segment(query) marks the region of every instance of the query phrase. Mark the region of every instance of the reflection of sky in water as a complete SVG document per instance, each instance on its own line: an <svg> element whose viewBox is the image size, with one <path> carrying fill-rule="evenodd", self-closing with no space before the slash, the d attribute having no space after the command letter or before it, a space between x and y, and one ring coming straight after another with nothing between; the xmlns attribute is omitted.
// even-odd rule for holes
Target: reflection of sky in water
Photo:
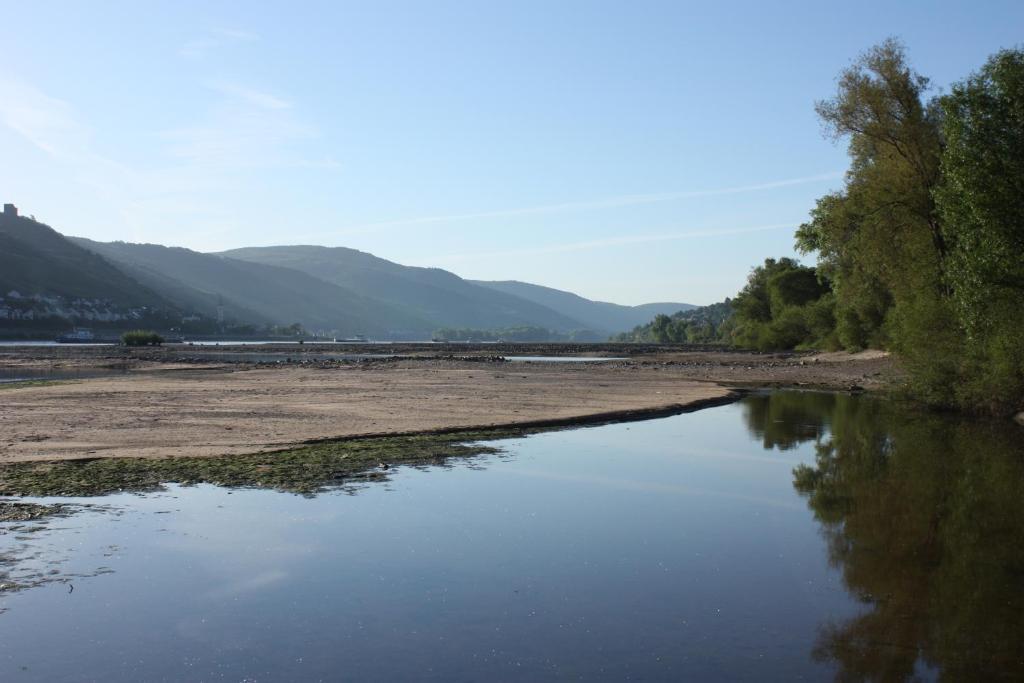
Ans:
<svg viewBox="0 0 1024 683"><path fill-rule="evenodd" d="M99 368L77 369L72 368L60 369L46 369L11 367L5 368L0 366L0 383L6 383L36 380L68 380L93 378L128 374L128 370L124 368Z"/></svg>
<svg viewBox="0 0 1024 683"><path fill-rule="evenodd" d="M227 491L210 486L172 487L165 493L105 497L122 515L88 511L64 520L31 540L67 557L60 571L85 573L107 565L114 574L74 580L74 593L57 582L0 598L9 610L0 616L0 680L201 680L433 679L657 678L780 679L829 676L830 668L809 659L820 622L859 612L827 563L817 525L792 486L792 466L813 459L813 442L785 451L766 451L744 426L740 404L659 420L543 434L507 442L508 455L482 458L444 470L401 468L387 484L367 485L354 496L339 492L307 498L268 491Z"/></svg>

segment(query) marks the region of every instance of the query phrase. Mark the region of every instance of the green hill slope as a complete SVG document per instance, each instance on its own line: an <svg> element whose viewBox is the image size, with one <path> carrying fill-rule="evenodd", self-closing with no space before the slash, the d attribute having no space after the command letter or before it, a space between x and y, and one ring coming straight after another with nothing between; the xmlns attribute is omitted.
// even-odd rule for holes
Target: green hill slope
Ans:
<svg viewBox="0 0 1024 683"><path fill-rule="evenodd" d="M48 226L28 218L0 215L0 295L14 290L25 296L39 295L71 298L108 300L124 308L147 306L161 307L170 305L162 296L152 289L142 285L100 256L79 246Z"/></svg>

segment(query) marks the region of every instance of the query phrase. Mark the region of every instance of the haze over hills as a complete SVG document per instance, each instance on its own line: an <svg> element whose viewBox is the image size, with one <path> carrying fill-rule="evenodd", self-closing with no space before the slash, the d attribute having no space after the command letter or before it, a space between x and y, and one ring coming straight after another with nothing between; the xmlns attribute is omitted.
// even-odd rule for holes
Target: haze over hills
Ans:
<svg viewBox="0 0 1024 683"><path fill-rule="evenodd" d="M440 328L468 330L548 330L554 339L582 333L582 338L602 338L647 322L657 313L672 313L693 307L680 303L659 303L633 307L589 300L572 293L526 283L469 281L442 269L404 266L355 249L312 246L282 246L236 249L216 255L154 244L106 243L62 235L50 227L12 213L0 217L0 298L12 292L25 298L18 304L20 329L29 320L50 319L52 324L88 321L149 320L172 327L175 321L194 320L213 331L219 318L228 327L246 326L264 328L300 323L305 329L343 336L359 334L385 339L424 339ZM66 305L75 298L95 301L88 312ZM10 302L0 301L0 325L11 316Z"/></svg>
<svg viewBox="0 0 1024 683"><path fill-rule="evenodd" d="M298 322L308 329L335 330L342 334L390 335L400 337L422 335L433 328L428 320L295 270L253 263L184 249L148 244L100 243L81 238L71 238L77 243L109 259L148 286L162 288L182 306L203 311L215 311L218 304L223 302L226 317L245 322L274 323L284 324Z"/></svg>
<svg viewBox="0 0 1024 683"><path fill-rule="evenodd" d="M304 245L235 249L221 254L231 258L294 269L410 312L414 311L433 322L435 327L479 328L484 329L523 326L538 326L562 332L589 328L586 323L556 308L502 292L481 287L443 269L403 266L357 250Z"/></svg>
<svg viewBox="0 0 1024 683"><path fill-rule="evenodd" d="M570 292L534 284L516 281L485 281L473 280L474 284L516 296L559 311L583 323L589 329L605 332L629 330L636 326L648 323L658 314L668 315L697 308L692 304L668 302L644 304L636 306L630 306L590 300Z"/></svg>

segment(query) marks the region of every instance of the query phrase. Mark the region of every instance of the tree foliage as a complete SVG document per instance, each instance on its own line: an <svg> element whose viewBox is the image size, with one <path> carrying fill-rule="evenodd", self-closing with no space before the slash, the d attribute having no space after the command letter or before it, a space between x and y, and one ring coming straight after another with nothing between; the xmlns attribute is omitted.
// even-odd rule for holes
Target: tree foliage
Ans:
<svg viewBox="0 0 1024 683"><path fill-rule="evenodd" d="M617 335L611 340L623 342L643 342L689 344L710 344L727 342L731 337L733 306L731 300L727 299L722 302L685 311L680 311L672 315L659 314L648 324L636 327L631 331Z"/></svg>
<svg viewBox="0 0 1024 683"><path fill-rule="evenodd" d="M898 354L908 372L911 393L931 405L1004 415L1024 409L1024 50L1003 50L992 57L980 71L954 86L946 97L929 97L929 80L910 68L903 45L891 38L863 53L839 78L836 94L815 107L829 136L847 141L850 164L842 189L821 197L795 235L798 252L817 255L817 268L806 268L791 258L769 259L752 271L742 291L732 300L733 315L716 328L716 338L744 347L760 349L813 348L887 348ZM653 341L680 341L690 338L686 325L663 315L642 330Z"/></svg>
<svg viewBox="0 0 1024 683"><path fill-rule="evenodd" d="M796 233L797 249L804 253L818 252L821 270L833 281L836 297L837 338L847 348L889 345L903 346L908 352L920 344L919 330L906 324L916 315L907 315L905 309L925 309L942 319L944 307L935 305L943 296L942 262L947 250L932 194L940 179L941 137L939 110L935 101L925 101L929 80L909 68L902 45L890 39L866 52L840 75L837 95L818 104L816 110L832 137L847 139L851 163L843 190L821 197L807 222Z"/></svg>
<svg viewBox="0 0 1024 683"><path fill-rule="evenodd" d="M1003 410L1019 408L1024 391L1024 51L1005 51L995 54L979 72L955 86L943 100L945 147L942 158L942 182L935 195L946 241L951 245L946 271L957 318L964 331L962 381L958 382L957 400L963 403L988 405Z"/></svg>
<svg viewBox="0 0 1024 683"><path fill-rule="evenodd" d="M816 105L819 115L832 136L848 140L851 163L843 190L822 197L796 235L797 250L818 253L820 273L833 283L837 341L847 348L888 347L899 353L909 371L913 392L929 403L998 412L1018 411L1024 403L1024 232L1024 54L1020 50L997 53L979 73L959 84L945 97L926 99L929 81L909 68L903 47L892 39L865 52L855 64L841 74L836 97Z"/></svg>
<svg viewBox="0 0 1024 683"><path fill-rule="evenodd" d="M834 301L829 284L821 278L815 269L803 266L792 258L767 258L763 265L752 270L746 285L734 299L735 314L730 341L740 346L761 350L784 349L798 347L835 346L830 337L834 328Z"/></svg>
<svg viewBox="0 0 1024 683"><path fill-rule="evenodd" d="M155 332L150 330L134 330L123 333L121 337L121 342L126 346L159 346L163 344L164 340L162 336Z"/></svg>

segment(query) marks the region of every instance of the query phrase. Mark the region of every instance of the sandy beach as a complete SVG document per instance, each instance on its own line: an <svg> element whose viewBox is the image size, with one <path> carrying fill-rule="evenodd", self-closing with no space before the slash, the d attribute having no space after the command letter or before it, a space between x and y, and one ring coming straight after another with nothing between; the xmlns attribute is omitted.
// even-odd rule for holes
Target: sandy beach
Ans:
<svg viewBox="0 0 1024 683"><path fill-rule="evenodd" d="M64 349L7 351L2 367L64 368L123 367L125 374L4 388L0 394L0 462L131 457L154 458L225 455L266 452L318 440L524 425L557 425L633 418L695 408L731 400L736 386L780 385L878 388L887 374L887 358L780 356L717 352L673 353L660 351L609 362L577 363L501 362L483 354L459 356L433 354L362 362L217 363L187 355L191 350L165 349L148 353Z"/></svg>

